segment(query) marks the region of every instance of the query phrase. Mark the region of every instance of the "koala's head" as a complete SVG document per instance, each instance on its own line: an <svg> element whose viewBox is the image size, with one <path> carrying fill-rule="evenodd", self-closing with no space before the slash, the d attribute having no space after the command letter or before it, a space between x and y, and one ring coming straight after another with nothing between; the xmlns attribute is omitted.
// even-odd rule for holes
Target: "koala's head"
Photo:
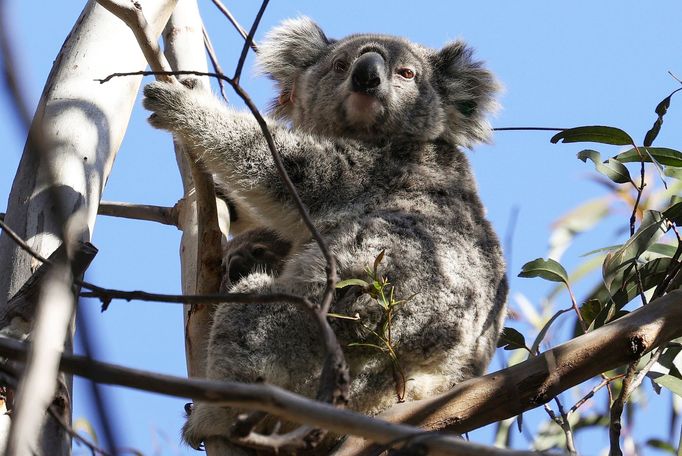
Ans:
<svg viewBox="0 0 682 456"><path fill-rule="evenodd" d="M441 139L456 145L468 147L489 137L490 129L485 117L496 106L494 95L498 87L492 74L472 58L472 50L460 41L452 42L437 52L399 37L369 34L352 35L340 40L329 39L315 23L306 17L286 21L269 33L259 48L258 60L261 68L277 82L281 94L272 107L275 117L291 122L295 128L330 136L347 137L369 141L404 138L421 141Z"/></svg>

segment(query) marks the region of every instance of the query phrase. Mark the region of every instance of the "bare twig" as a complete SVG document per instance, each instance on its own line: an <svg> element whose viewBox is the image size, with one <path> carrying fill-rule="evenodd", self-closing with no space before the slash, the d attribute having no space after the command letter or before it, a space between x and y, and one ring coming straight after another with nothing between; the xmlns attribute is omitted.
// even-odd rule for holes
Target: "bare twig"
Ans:
<svg viewBox="0 0 682 456"><path fill-rule="evenodd" d="M613 377L609 377L603 378L601 382L594 387L584 396L574 404L568 412L568 415L572 414L586 402L594 396L599 390L608 385L612 382L619 379L623 378L625 374L621 374Z"/></svg>
<svg viewBox="0 0 682 456"><path fill-rule="evenodd" d="M564 433L567 449L570 455L573 456L578 454L575 445L572 428L568 420L568 415L564 410L560 400L559 400L558 396L554 396L554 400L557 405L560 414L558 417L547 403L543 406L552 421L560 427Z"/></svg>
<svg viewBox="0 0 682 456"><path fill-rule="evenodd" d="M178 221L177 204L172 207L166 207L151 205L145 205L120 202L114 202L102 201L99 206L98 213L100 215L156 222L177 227Z"/></svg>
<svg viewBox="0 0 682 456"><path fill-rule="evenodd" d="M203 29L203 33L205 48L209 57L215 73L220 74L225 74L221 67L209 36L204 25ZM219 86L221 95L225 102L228 102L227 96L225 92L224 81L220 79L218 79Z"/></svg>
<svg viewBox="0 0 682 456"><path fill-rule="evenodd" d="M224 5L220 0L211 0L214 4L229 21L242 37L245 40L247 40L247 33L245 30L238 22L231 13ZM250 45L254 52L258 52L256 43L252 38Z"/></svg>
<svg viewBox="0 0 682 456"><path fill-rule="evenodd" d="M240 78L247 54L263 15L268 4L270 0L263 0L260 8L255 18L248 35L242 49L235 72L233 79L236 85L239 85Z"/></svg>
<svg viewBox="0 0 682 456"><path fill-rule="evenodd" d="M497 127L491 129L494 131L562 131L568 129L566 128L544 127Z"/></svg>

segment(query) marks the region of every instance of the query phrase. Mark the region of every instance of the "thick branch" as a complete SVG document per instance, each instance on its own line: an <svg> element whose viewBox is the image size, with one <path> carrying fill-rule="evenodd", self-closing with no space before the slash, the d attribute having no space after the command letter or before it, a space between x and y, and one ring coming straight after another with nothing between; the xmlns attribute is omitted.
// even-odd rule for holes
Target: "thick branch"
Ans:
<svg viewBox="0 0 682 456"><path fill-rule="evenodd" d="M261 410L288 420L320 426L341 434L355 434L383 443L413 439L423 433L419 430L409 426L388 423L347 410L342 410L292 393L272 385L262 384L246 384L182 378L143 371L90 360L84 357L64 354L61 359L60 368L66 372L89 378L101 383L131 387L137 389L180 397L189 397L195 400L208 401L231 407ZM428 434L419 442L430 449L430 455L527 455L533 453L494 449L440 434ZM25 361L27 352L26 344L13 340L0 338L0 355L13 360Z"/></svg>
<svg viewBox="0 0 682 456"><path fill-rule="evenodd" d="M631 362L665 342L682 336L682 291L675 291L603 327L571 340L544 353L507 369L463 382L444 394L424 400L398 404L381 414L380 418L396 423L407 423L430 430L448 430L458 432L466 432L484 425L511 417L542 404L564 391L601 373ZM359 439L347 439L336 456L361 455L370 444Z"/></svg>

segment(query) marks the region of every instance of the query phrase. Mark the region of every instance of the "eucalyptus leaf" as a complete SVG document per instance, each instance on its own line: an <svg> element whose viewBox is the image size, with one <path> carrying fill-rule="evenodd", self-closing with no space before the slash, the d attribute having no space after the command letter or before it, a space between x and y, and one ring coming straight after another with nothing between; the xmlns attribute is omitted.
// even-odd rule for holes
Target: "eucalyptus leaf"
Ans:
<svg viewBox="0 0 682 456"><path fill-rule="evenodd" d="M611 288L611 283L616 275L623 266L630 265L644 252L661 236L667 231L666 226L666 220L660 212L656 211L646 211L641 224L638 229L633 235L621 248L607 254L602 267L604 280L608 287Z"/></svg>
<svg viewBox="0 0 682 456"><path fill-rule="evenodd" d="M583 320L588 327L589 327L605 306L599 300L595 299L590 299L584 303L579 309Z"/></svg>
<svg viewBox="0 0 682 456"><path fill-rule="evenodd" d="M682 168L674 167L669 167L671 166L664 168L663 174L668 177L670 177L678 180L682 180Z"/></svg>
<svg viewBox="0 0 682 456"><path fill-rule="evenodd" d="M671 222L678 226L682 225L682 202L674 204L663 212L663 216Z"/></svg>
<svg viewBox="0 0 682 456"><path fill-rule="evenodd" d="M359 279L348 279L337 282L336 287L337 288L344 288L350 286L356 285L365 288L369 286L369 285L366 281Z"/></svg>
<svg viewBox="0 0 682 456"><path fill-rule="evenodd" d="M505 327L503 330L497 343L497 347L506 350L527 349L525 341L525 337L520 332L513 328Z"/></svg>
<svg viewBox="0 0 682 456"><path fill-rule="evenodd" d="M650 146L653 142L657 136L660 131L661 127L663 123L663 118L665 114L666 114L671 102L672 96L679 91L682 90L682 88L678 88L665 98L656 106L655 111L657 118L654 123L651 129L646 133L644 141L644 146Z"/></svg>
<svg viewBox="0 0 682 456"><path fill-rule="evenodd" d="M590 297L590 299L596 299L604 305L606 303L612 303L614 307L612 314L624 306L639 295L639 290L638 279L633 268L627 275L615 278L610 289L606 288L605 284L600 285ZM671 266L670 258L657 258L638 267L643 290L646 291L655 287L665 278ZM607 322L612 318L607 318L602 321ZM600 313L604 311L603 306Z"/></svg>
<svg viewBox="0 0 682 456"><path fill-rule="evenodd" d="M615 244L617 245L613 245L593 250L580 255L580 257L585 257L599 253L610 252L622 247L622 244Z"/></svg>
<svg viewBox="0 0 682 456"><path fill-rule="evenodd" d="M562 282L568 285L568 274L561 264L551 258L546 260L542 258L539 258L527 263L523 266L521 271L518 275L518 277L529 278L539 277L554 282Z"/></svg>
<svg viewBox="0 0 682 456"><path fill-rule="evenodd" d="M537 353L540 344L545 337L547 332L556 319L561 315L565 313L574 310L571 308L560 310L553 315L546 323L538 334L533 343L530 349L532 354Z"/></svg>
<svg viewBox="0 0 682 456"><path fill-rule="evenodd" d="M550 138L551 143L557 143L562 140L564 143L587 142L591 142L614 145L626 145L633 144L633 140L627 133L620 129L607 126L583 126L564 130Z"/></svg>
<svg viewBox="0 0 682 456"><path fill-rule="evenodd" d="M682 379L676 377L672 375L659 374L655 372L649 372L647 375L651 377L655 383L668 389L675 394L682 397Z"/></svg>
<svg viewBox="0 0 682 456"><path fill-rule="evenodd" d="M595 164L596 171L604 175L613 181L621 184L633 182L629 172L627 168L615 158L611 158L604 162L602 162L600 153L594 150L587 149L582 151L577 154L577 158L584 162L585 162L589 159Z"/></svg>
<svg viewBox="0 0 682 456"><path fill-rule="evenodd" d="M648 248L647 251L650 252L668 257L672 257L675 253L677 249L677 247L673 245L669 244L659 243L655 243Z"/></svg>
<svg viewBox="0 0 682 456"><path fill-rule="evenodd" d="M615 156L615 159L622 163L637 162L652 162L651 156L659 163L662 165L674 167L682 167L682 152L670 148L640 147L639 149L642 154L641 158L636 149L630 149Z"/></svg>
<svg viewBox="0 0 682 456"><path fill-rule="evenodd" d="M676 449L669 443L659 439L650 439L646 441L646 446L647 446L661 450L665 452L673 455L677 455Z"/></svg>

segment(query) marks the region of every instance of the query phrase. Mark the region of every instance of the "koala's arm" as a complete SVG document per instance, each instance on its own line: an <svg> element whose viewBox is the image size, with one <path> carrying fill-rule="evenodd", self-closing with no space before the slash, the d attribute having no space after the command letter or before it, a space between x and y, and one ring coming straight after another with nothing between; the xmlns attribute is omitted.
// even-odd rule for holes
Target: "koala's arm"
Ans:
<svg viewBox="0 0 682 456"><path fill-rule="evenodd" d="M189 149L194 159L202 163L205 168L227 182L231 189L246 194L255 205L267 205L274 200L280 202L288 200L289 196L279 178L271 154L258 123L250 113L239 112L226 106L210 93L190 89L181 84L156 82L145 87L144 107L153 112L149 120L154 127L167 130L178 136ZM371 154L360 150L356 144L340 145L326 139L298 132L291 131L284 126L273 122L268 122L268 126L289 175L305 203L313 210L318 199L329 192L352 197L348 192L358 192L364 174L369 167L364 163Z"/></svg>

